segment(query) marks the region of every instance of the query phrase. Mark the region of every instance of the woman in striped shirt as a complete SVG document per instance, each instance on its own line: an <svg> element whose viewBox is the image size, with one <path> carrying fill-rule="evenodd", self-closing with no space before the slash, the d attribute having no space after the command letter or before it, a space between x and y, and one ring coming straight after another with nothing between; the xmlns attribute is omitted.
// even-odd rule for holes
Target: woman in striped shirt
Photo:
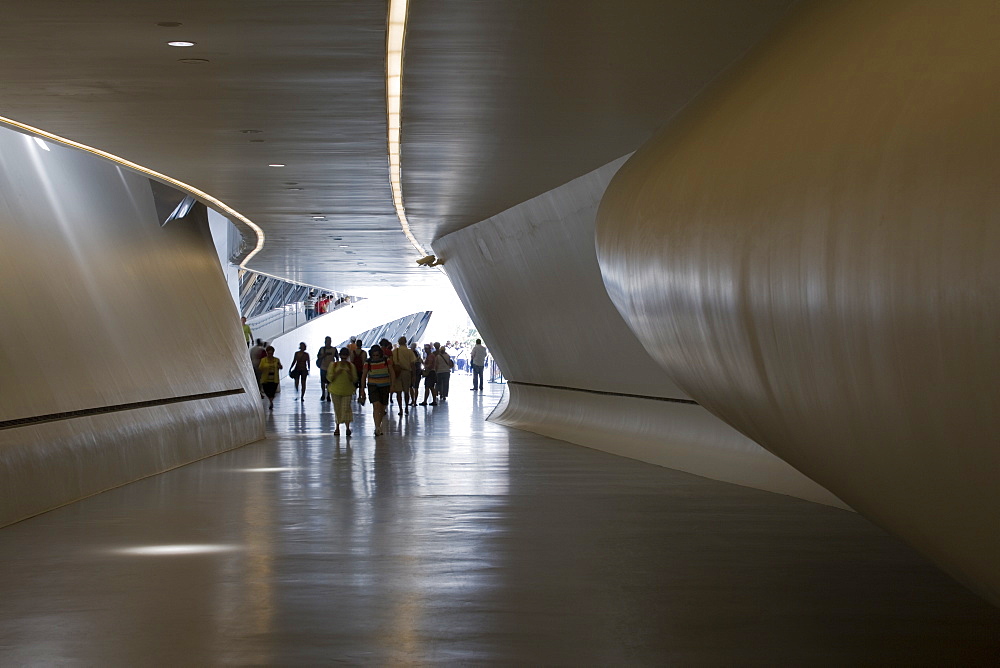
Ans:
<svg viewBox="0 0 1000 668"><path fill-rule="evenodd" d="M375 345L370 348L368 359L364 366L364 370L361 382L361 390L360 399L363 400L366 386L373 406L373 415L375 423L375 436L382 435L381 424L386 414L389 401L391 384L395 381L395 375L391 363L386 357L380 346Z"/></svg>

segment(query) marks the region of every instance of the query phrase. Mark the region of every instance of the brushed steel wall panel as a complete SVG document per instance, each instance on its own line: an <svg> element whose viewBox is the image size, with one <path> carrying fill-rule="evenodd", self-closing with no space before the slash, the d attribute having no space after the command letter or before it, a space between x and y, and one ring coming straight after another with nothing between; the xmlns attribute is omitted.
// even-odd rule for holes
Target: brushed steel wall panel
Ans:
<svg viewBox="0 0 1000 668"><path fill-rule="evenodd" d="M489 219L446 236L433 245L459 295L507 377L522 382L676 399L689 398L646 352L609 299L600 274L594 242L594 226L598 204L610 180L626 158L621 158L595 171ZM504 424L708 477L837 505L840 501L699 406L670 404L663 401L511 386L510 402L493 417Z"/></svg>
<svg viewBox="0 0 1000 668"><path fill-rule="evenodd" d="M1000 4L981 0L940 3L885 2L806 2L781 29L620 169L601 206L597 234L600 263L612 298L641 341L678 384L700 403L991 598L1000 603L1000 311L1000 123Z"/></svg>
<svg viewBox="0 0 1000 668"><path fill-rule="evenodd" d="M496 422L595 449L730 483L767 490L849 510L848 506L828 491L697 405L670 403L619 396L610 396L515 384L508 386L508 406L494 418Z"/></svg>
<svg viewBox="0 0 1000 668"><path fill-rule="evenodd" d="M262 416L234 304L227 289L206 221L180 220L160 227L148 178L89 154L0 127L0 277L3 283L0 328L0 421L237 389L247 393L0 431L0 524L152 473L263 437Z"/></svg>

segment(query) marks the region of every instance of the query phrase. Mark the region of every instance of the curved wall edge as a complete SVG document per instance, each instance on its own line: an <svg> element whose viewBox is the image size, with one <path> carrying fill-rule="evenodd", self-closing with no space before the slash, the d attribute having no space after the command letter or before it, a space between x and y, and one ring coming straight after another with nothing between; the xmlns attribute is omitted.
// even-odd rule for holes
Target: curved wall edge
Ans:
<svg viewBox="0 0 1000 668"><path fill-rule="evenodd" d="M51 142L80 151L89 153L107 161L117 164L144 175L157 182L180 189L229 220L234 226L244 241L244 249L232 261L241 266L245 266L247 262L263 248L265 236L262 229L247 218L220 200L190 185L158 172L110 153L5 117L0 117L0 127L5 127L20 133L29 133L25 136L35 136L46 144Z"/></svg>
<svg viewBox="0 0 1000 668"><path fill-rule="evenodd" d="M847 510L852 510L827 490L805 477L785 462L765 451L699 406L518 385L509 385L506 405L489 419L494 422L610 453L721 481L790 496Z"/></svg>
<svg viewBox="0 0 1000 668"><path fill-rule="evenodd" d="M959 0L947 3L835 0L799 4L784 24L638 152L616 175L602 202L596 228L600 264L609 293L634 332L671 378L700 404L813 479L995 603L1000 603L1000 302L1000 124L1000 4L987 0Z"/></svg>
<svg viewBox="0 0 1000 668"><path fill-rule="evenodd" d="M0 369L0 526L91 495L264 437L264 416L235 308L212 240L205 209L199 205L187 216L161 226L150 181L145 175L91 154L0 127L0 313Z"/></svg>
<svg viewBox="0 0 1000 668"><path fill-rule="evenodd" d="M611 302L603 284L594 243L594 222L604 190L627 156L487 220L440 238L432 246L438 256L446 259L445 271L507 378L520 382L680 400L690 399L645 350ZM534 397L546 405L533 406L530 398L518 399L494 416L498 421L582 445L701 475L843 507L834 497L757 445L697 406L595 394L511 385L512 398Z"/></svg>

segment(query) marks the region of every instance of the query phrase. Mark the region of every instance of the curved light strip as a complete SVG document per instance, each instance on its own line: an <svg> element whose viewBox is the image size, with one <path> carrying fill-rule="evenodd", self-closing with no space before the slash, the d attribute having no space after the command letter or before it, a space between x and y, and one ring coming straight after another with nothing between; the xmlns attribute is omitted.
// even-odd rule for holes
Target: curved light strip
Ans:
<svg viewBox="0 0 1000 668"><path fill-rule="evenodd" d="M240 267L246 269L246 264L263 248L265 237L263 230L253 222L218 199L192 186L150 169L109 153L19 122L5 117L0 116L0 123L14 127L27 132L101 157L182 189L192 194L199 199L213 205L227 214L239 220L252 229L257 234L257 242L256 246L241 263Z"/></svg>
<svg viewBox="0 0 1000 668"><path fill-rule="evenodd" d="M401 80L402 74L402 57L408 4L408 0L390 0L388 23L387 50L387 89L388 145L390 181L395 209L403 231L413 247L424 257L427 253L411 232L403 204L401 184L400 155Z"/></svg>

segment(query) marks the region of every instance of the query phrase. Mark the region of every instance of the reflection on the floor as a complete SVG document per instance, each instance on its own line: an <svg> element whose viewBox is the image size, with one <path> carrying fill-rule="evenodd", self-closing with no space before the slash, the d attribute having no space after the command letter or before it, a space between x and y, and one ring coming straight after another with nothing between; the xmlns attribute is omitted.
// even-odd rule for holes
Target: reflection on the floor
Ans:
<svg viewBox="0 0 1000 668"><path fill-rule="evenodd" d="M907 549L853 514L663 469L484 422L501 394L497 386L472 394L456 374L448 403L390 414L385 437L372 437L370 405L361 409L352 439L332 437L333 413L313 387L299 403L288 385L268 419L268 440L106 493L0 531L0 665L44 664L127 665L478 663L567 665L704 664L950 664L995 660L1000 636L1000 612L955 584Z"/></svg>

